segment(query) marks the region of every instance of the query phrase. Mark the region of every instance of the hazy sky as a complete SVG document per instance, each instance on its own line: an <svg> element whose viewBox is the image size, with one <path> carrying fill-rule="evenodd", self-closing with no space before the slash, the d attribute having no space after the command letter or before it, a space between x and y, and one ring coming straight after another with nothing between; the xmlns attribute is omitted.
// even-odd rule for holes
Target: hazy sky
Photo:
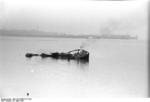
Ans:
<svg viewBox="0 0 150 102"><path fill-rule="evenodd" d="M57 32L65 33L78 34L102 34L106 33L117 34L138 34L141 38L145 38L147 34L148 26L148 8L148 3L144 0L138 1L140 0L124 1L101 1L69 0L15 0L2 0L0 3L0 11L2 11L0 14L0 27L2 28L13 29L37 29L46 31Z"/></svg>

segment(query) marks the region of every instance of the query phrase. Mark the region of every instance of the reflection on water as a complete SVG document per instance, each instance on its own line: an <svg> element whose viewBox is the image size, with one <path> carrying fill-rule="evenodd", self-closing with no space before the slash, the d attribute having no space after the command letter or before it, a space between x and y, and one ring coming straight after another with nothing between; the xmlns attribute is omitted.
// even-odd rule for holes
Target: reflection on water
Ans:
<svg viewBox="0 0 150 102"><path fill-rule="evenodd" d="M89 66L89 60L73 60L68 62L72 64L73 62L75 64L77 68L79 68L83 70L88 70Z"/></svg>
<svg viewBox="0 0 150 102"><path fill-rule="evenodd" d="M89 66L89 59L83 60L85 59L63 59L49 58L42 58L41 56L41 60L45 61L46 60L51 60L53 63L58 64L60 64L57 62L66 62L66 65L72 65L78 68L85 70L86 69L87 70ZM63 67L63 66L62 65L62 67Z"/></svg>

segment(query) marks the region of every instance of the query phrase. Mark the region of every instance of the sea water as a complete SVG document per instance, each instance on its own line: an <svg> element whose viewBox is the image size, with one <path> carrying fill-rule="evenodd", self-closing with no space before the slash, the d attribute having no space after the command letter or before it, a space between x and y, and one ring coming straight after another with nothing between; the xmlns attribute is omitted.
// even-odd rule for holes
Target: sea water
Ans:
<svg viewBox="0 0 150 102"><path fill-rule="evenodd" d="M56 97L118 97L148 97L148 45L147 41L138 40L104 39L86 39L64 38L59 38L21 37L0 37L0 97L26 97L28 92L30 97L49 97L47 98ZM42 53L61 52L65 52L79 48L81 46L90 53L89 62L80 62L73 60L70 61L66 60L47 58L43 59L39 57L34 57L30 59L26 58L25 55L27 53L35 53L39 54Z"/></svg>

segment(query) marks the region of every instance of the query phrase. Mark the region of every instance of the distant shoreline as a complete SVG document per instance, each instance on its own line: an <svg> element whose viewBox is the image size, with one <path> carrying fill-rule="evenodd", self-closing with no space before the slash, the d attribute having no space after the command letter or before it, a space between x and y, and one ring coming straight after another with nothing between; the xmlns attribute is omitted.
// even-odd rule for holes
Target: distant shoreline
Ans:
<svg viewBox="0 0 150 102"><path fill-rule="evenodd" d="M3 35L5 34L1 35L0 33L0 37L26 37L31 38L29 37L34 38L32 37L37 38L41 38L39 37L44 38L74 38L74 39L78 38L83 39L88 39L88 37L83 37L75 36L77 37L67 36L56 36L44 35L45 36L41 35L43 36L37 35L32 36L34 35L30 36L26 35Z"/></svg>
<svg viewBox="0 0 150 102"><path fill-rule="evenodd" d="M92 38L97 39L137 39L137 36L133 37L129 35L120 35L110 34L94 35L83 34L79 35L68 34L60 33L52 32L48 32L33 30L0 30L0 36L16 37L41 37L45 38L43 37L59 38L71 38L86 39L91 39L89 38L94 39Z"/></svg>

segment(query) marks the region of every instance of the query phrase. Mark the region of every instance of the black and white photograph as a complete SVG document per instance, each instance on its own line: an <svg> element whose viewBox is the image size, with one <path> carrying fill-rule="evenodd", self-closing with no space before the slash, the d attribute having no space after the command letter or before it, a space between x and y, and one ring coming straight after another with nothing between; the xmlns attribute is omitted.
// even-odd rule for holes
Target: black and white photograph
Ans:
<svg viewBox="0 0 150 102"><path fill-rule="evenodd" d="M149 20L150 4L149 0L0 0L0 96L2 102L18 102L31 101L35 98L46 98L50 99L54 98L58 99L61 98L100 98L150 98L149 81L149 70L148 55L149 46L148 48L149 34Z"/></svg>

